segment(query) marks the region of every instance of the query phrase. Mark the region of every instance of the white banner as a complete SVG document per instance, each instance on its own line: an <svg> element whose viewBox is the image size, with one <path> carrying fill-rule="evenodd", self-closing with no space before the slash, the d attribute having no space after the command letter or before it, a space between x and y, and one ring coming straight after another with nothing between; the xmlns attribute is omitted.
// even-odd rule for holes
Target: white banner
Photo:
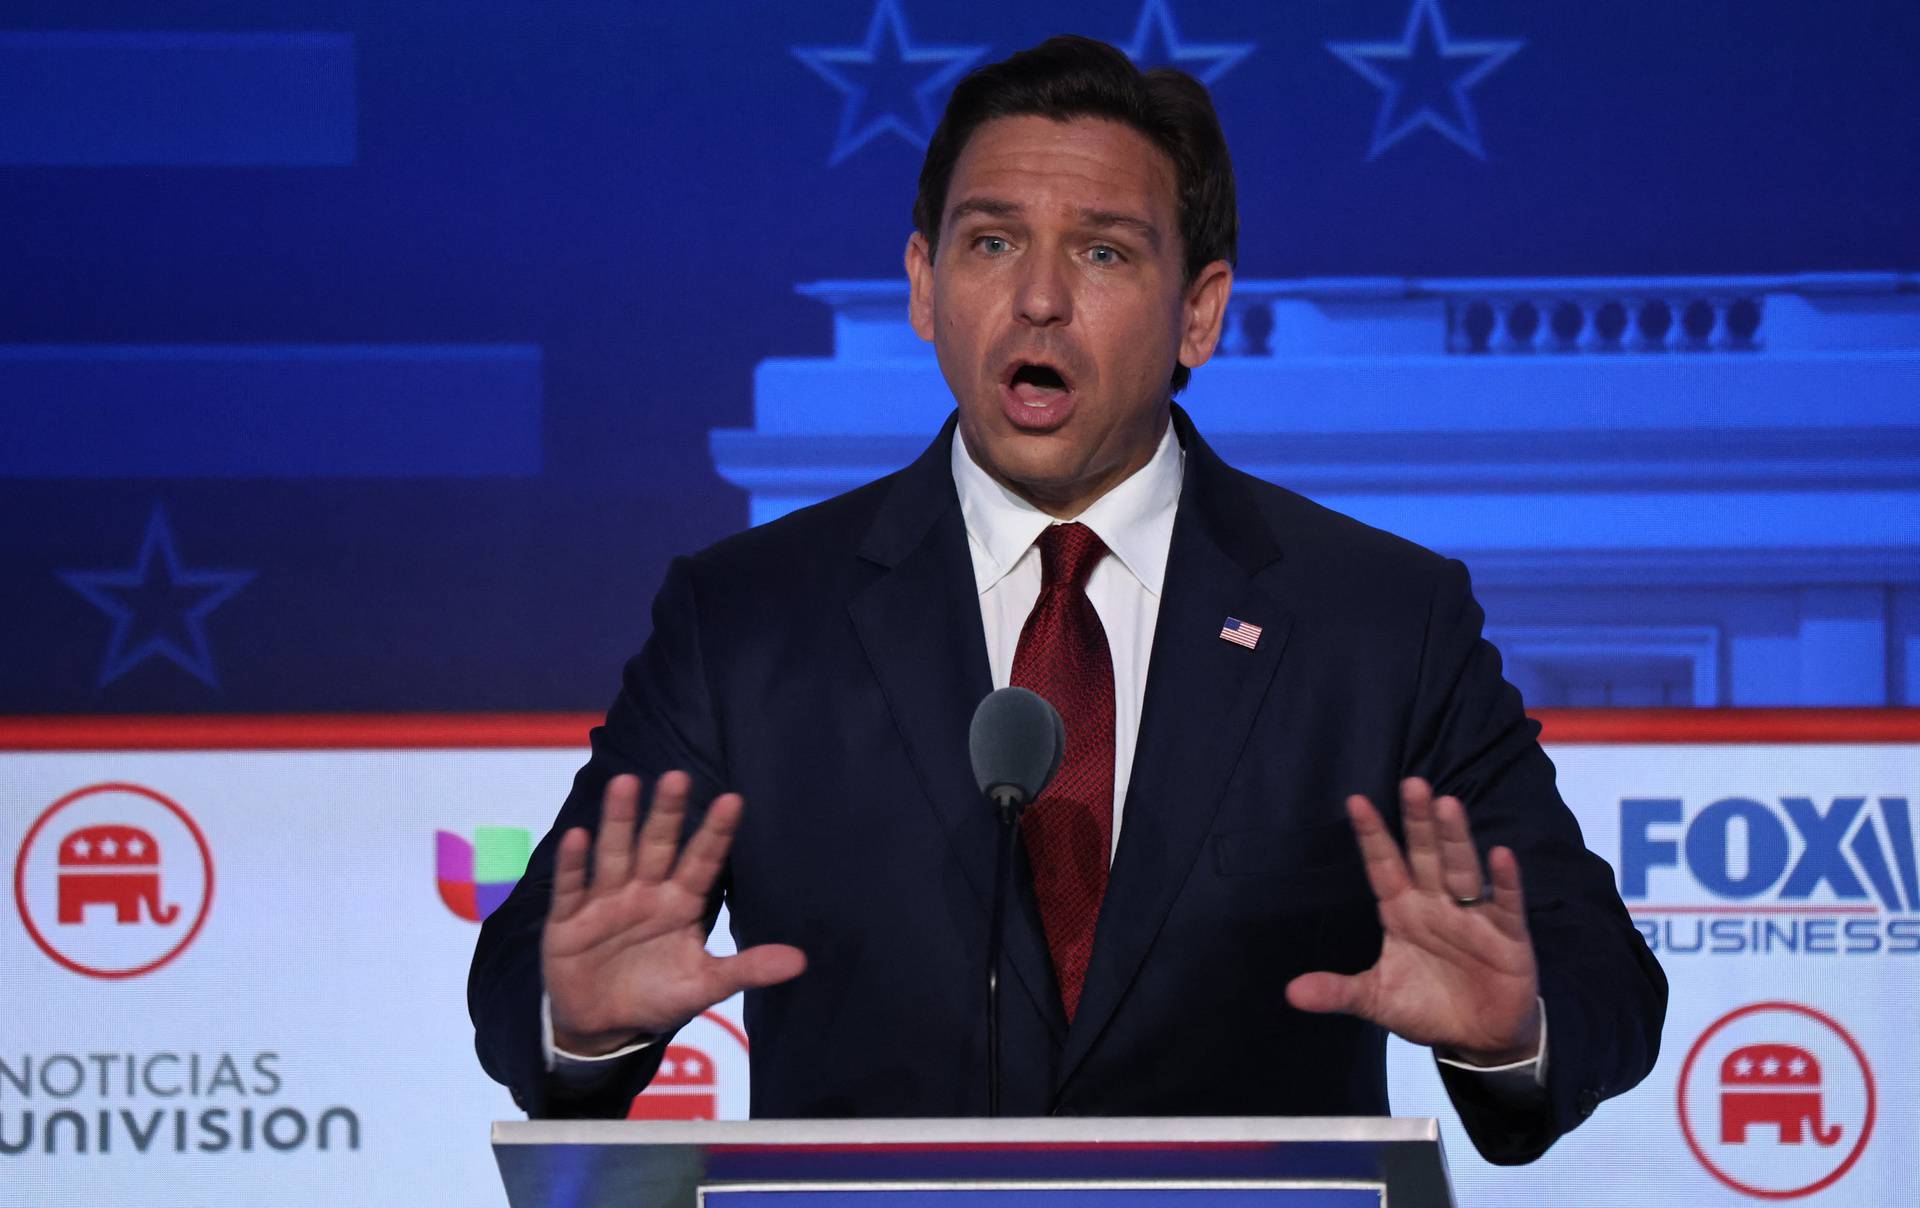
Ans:
<svg viewBox="0 0 1920 1208"><path fill-rule="evenodd" d="M486 1127L516 1113L505 1091L482 1075L471 1048L463 988L478 919L502 897L566 792L582 753L571 748L398 750L17 752L0 754L0 851L13 853L12 912L0 926L0 1197L6 1203L502 1203ZM1920 801L1920 746L1892 744L1800 746L1558 746L1550 749L1591 846L1614 865L1628 903L1673 980L1673 999L1659 1068L1530 1168L1497 1170L1478 1161L1450 1113L1426 1052L1395 1044L1390 1053L1394 1111L1442 1118L1462 1205L1750 1204L1761 1198L1823 1203L1910 1203L1920 1180L1920 1058L1915 1055L1913 999L1920 986L1920 893L1911 802ZM636 1113L659 1118L743 1118L747 1103L746 1040L734 1002L687 1027Z"/></svg>

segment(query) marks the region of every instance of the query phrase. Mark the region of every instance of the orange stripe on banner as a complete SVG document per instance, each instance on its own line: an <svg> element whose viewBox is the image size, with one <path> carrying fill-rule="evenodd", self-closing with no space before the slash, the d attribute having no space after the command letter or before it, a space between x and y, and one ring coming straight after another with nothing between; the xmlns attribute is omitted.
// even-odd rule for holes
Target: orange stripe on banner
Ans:
<svg viewBox="0 0 1920 1208"><path fill-rule="evenodd" d="M506 748L586 748L589 730L602 719L587 713L506 714L200 715L196 716L0 717L0 750L35 751L126 750L272 750Z"/></svg>
<svg viewBox="0 0 1920 1208"><path fill-rule="evenodd" d="M520 714L448 714L17 716L0 716L0 751L159 750L242 750L582 748L600 716L586 713L528 713ZM1548 744L1843 744L1920 743L1920 708L1865 709L1547 709L1534 712Z"/></svg>

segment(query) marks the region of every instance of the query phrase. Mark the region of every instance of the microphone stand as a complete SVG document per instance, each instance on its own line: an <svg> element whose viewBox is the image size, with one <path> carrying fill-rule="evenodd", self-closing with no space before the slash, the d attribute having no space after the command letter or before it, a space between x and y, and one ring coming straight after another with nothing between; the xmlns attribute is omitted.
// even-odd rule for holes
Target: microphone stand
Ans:
<svg viewBox="0 0 1920 1208"><path fill-rule="evenodd" d="M1015 848L1019 838L1017 821L1026 800L1016 787L1001 785L992 789L988 796L996 804L1001 834L997 857L989 933L987 979L988 1115L994 1118L1001 1116L1001 1056L999 995L1006 905Z"/></svg>

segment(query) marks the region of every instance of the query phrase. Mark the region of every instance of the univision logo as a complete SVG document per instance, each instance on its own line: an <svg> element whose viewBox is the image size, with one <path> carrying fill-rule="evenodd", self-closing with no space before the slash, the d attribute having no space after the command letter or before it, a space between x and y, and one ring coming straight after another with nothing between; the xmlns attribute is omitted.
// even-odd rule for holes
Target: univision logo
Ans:
<svg viewBox="0 0 1920 1208"><path fill-rule="evenodd" d="M510 827L476 827L472 843L457 834L442 830L436 832L436 880L440 898L453 913L473 923L483 920L502 904L526 869L531 853L531 835L526 829Z"/></svg>

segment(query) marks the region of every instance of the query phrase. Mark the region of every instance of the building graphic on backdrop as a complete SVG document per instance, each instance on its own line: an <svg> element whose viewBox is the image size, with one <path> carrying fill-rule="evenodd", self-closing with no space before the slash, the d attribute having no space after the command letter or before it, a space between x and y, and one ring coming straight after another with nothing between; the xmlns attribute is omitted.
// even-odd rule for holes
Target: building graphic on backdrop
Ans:
<svg viewBox="0 0 1920 1208"><path fill-rule="evenodd" d="M198 825L181 805L154 789L136 784L110 783L79 788L49 805L24 835L16 860L14 886L17 909L26 931L43 953L68 970L95 978L118 979L150 974L178 957L201 931L213 898L213 861L210 846Z"/></svg>
<svg viewBox="0 0 1920 1208"><path fill-rule="evenodd" d="M1878 1112L1876 1086L1867 1052L1832 1014L1798 1002L1761 1002L1738 1007L1712 1023L1690 1047L1679 1079L1678 1108L1682 1135L1695 1158L1721 1183L1745 1195L1778 1200L1811 1195L1839 1183L1857 1163L1872 1136Z"/></svg>
<svg viewBox="0 0 1920 1208"><path fill-rule="evenodd" d="M1920 355L1920 274L1890 272L1766 277L1463 279L1346 278L1236 281L1221 348L1179 400L1229 463L1467 562L1509 677L1533 706L1871 706L1920 703L1920 429L1913 426ZM831 355L765 359L755 368L753 427L712 431L708 444L720 475L746 490L756 524L894 471L917 455L954 405L930 350L907 325L904 280L832 280L796 287L833 311Z"/></svg>
<svg viewBox="0 0 1920 1208"><path fill-rule="evenodd" d="M472 842L445 829L435 833L435 869L437 890L442 901L456 916L474 923L482 921L503 903L527 868L532 846L530 832L523 828L492 826L476 827Z"/></svg>

